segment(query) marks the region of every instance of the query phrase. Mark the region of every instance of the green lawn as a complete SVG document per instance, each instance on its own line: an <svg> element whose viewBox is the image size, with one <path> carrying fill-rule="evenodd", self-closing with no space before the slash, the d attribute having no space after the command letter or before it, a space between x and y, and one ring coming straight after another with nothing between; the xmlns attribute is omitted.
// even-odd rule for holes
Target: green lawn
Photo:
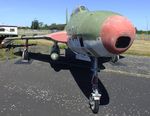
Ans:
<svg viewBox="0 0 150 116"><path fill-rule="evenodd" d="M141 56L149 56L150 58L150 40L135 40L133 44L128 51L127 50L124 54L134 55ZM0 60L5 60L7 57L8 55L10 60L11 59L18 57L14 55L14 52L12 48L7 54L5 51L5 49L0 49ZM29 43L32 44L43 45L50 46L54 43L52 41L44 40L30 40ZM17 44L24 44L24 41L22 40L18 40L13 43ZM60 48L63 49L67 47L65 44L59 44Z"/></svg>
<svg viewBox="0 0 150 116"><path fill-rule="evenodd" d="M7 52L6 53L6 49L0 49L0 60L13 59L17 57L17 56L14 55L14 51L15 50L11 49Z"/></svg>
<svg viewBox="0 0 150 116"><path fill-rule="evenodd" d="M130 48L130 49L125 52L125 54L135 55L144 56L150 56L150 40L135 40L133 44Z"/></svg>

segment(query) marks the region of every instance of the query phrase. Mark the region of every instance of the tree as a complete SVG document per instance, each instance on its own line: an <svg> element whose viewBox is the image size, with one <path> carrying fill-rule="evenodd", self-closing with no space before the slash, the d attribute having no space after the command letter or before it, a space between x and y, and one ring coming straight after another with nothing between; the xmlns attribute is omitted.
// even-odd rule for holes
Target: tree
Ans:
<svg viewBox="0 0 150 116"><path fill-rule="evenodd" d="M39 28L42 29L43 29L44 25L44 23L43 22L39 22Z"/></svg>
<svg viewBox="0 0 150 116"><path fill-rule="evenodd" d="M66 24L58 24L54 23L50 25L49 28L51 30L56 30L54 29L59 30L64 30L64 26L65 28Z"/></svg>
<svg viewBox="0 0 150 116"><path fill-rule="evenodd" d="M51 30L57 29L57 27L56 23L54 23L50 25L49 28Z"/></svg>
<svg viewBox="0 0 150 116"><path fill-rule="evenodd" d="M39 21L38 20L34 20L33 22L32 20L31 29L39 29Z"/></svg>
<svg viewBox="0 0 150 116"><path fill-rule="evenodd" d="M49 27L46 23L43 27L43 29L44 29L48 30L49 28Z"/></svg>

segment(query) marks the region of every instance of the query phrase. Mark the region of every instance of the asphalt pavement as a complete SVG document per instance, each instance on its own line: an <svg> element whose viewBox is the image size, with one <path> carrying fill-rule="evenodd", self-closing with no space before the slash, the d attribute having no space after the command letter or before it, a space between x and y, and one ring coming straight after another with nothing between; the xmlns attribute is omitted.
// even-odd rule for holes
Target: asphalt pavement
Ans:
<svg viewBox="0 0 150 116"><path fill-rule="evenodd" d="M41 57L39 53L37 56L32 56L34 60L30 60L30 63L21 63L19 58L14 60L4 61L0 61L0 116L95 116L91 111L88 104L88 98L91 91L90 72L87 66L88 64L80 62L68 61L67 59L63 59L63 62L49 62L49 57L45 55ZM126 56L126 58L121 59L117 64L108 63L104 64L106 69L102 70L99 74L99 88L102 94L99 113L96 116L146 116L150 116L150 58L144 57Z"/></svg>

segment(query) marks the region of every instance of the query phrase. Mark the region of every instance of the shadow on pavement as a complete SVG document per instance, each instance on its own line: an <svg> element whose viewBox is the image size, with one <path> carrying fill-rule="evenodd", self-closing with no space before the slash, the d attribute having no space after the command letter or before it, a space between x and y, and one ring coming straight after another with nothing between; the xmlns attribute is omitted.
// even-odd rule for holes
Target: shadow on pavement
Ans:
<svg viewBox="0 0 150 116"><path fill-rule="evenodd" d="M76 67L72 68L71 67L70 71L74 78L74 79L78 85L81 90L88 99L92 91L91 77L92 77L90 69L78 68L74 68ZM109 102L109 96L106 89L105 88L101 81L99 79L98 83L99 87L99 91L100 91L102 95L100 103L100 105L107 105Z"/></svg>
<svg viewBox="0 0 150 116"><path fill-rule="evenodd" d="M88 100L92 91L91 76L92 78L90 67L91 67L91 63L89 62L77 60L73 58L69 57L60 56L59 60L57 61L55 61L51 60L50 55L38 53L29 53L29 55L31 59L40 61L50 63L51 67L57 72L61 70L70 70L71 73L75 81L85 96L86 96ZM98 81L99 87L99 91L100 91L102 95L100 103L101 105L105 105L109 104L109 96L107 91L101 81L100 80ZM101 60L100 64L107 61L105 58L104 61L101 58ZM102 65L100 65L100 68L101 70L106 68ZM21 52L16 52L15 55L21 55Z"/></svg>

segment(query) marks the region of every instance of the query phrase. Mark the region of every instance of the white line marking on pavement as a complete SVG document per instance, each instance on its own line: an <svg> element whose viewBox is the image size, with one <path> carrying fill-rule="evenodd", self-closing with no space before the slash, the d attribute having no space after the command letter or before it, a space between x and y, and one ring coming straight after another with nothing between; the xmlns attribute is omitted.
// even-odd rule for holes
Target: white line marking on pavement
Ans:
<svg viewBox="0 0 150 116"><path fill-rule="evenodd" d="M123 71L116 70L106 69L103 71L108 72L112 72L117 73L124 74L137 77L143 77L149 79L150 79L150 75L141 74L135 73L131 73Z"/></svg>

